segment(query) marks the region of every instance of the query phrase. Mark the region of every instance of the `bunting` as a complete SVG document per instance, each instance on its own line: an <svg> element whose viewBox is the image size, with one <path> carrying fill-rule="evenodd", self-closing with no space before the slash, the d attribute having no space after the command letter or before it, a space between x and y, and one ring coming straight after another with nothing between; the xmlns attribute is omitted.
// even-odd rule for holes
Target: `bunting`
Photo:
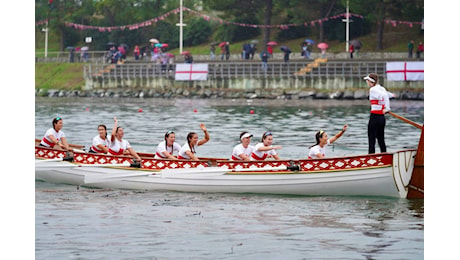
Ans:
<svg viewBox="0 0 460 260"><path fill-rule="evenodd" d="M223 24L254 28L278 28L282 30L286 30L292 27L304 26L305 27L314 27L330 20L346 18L348 14L344 13L333 16L300 23L283 24L273 25L248 24L229 21L203 14L199 12L186 7L182 7L182 11L187 11L202 18L203 19L208 22L214 21ZM100 32L110 32L116 30L137 30L151 25L165 19L171 15L180 13L180 7L156 17L139 23L127 25L105 27L107 26L96 26L86 25L69 22L65 22L65 26L80 30L96 30ZM424 22L415 22L392 20L383 20L388 24L395 26L403 24L412 27L415 25L422 25ZM364 17L358 14L349 13L349 17L353 17L363 19ZM36 22L35 26L45 24L47 20L44 20Z"/></svg>

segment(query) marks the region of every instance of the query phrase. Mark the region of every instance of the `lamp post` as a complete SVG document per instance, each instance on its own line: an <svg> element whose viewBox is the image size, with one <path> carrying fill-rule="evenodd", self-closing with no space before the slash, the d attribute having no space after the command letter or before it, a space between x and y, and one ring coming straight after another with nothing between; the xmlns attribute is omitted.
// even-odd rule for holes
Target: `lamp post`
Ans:
<svg viewBox="0 0 460 260"><path fill-rule="evenodd" d="M180 22L175 25L180 27L179 38L179 44L180 53L182 53L183 49L183 27L187 25L185 24L183 24L183 9L182 11L183 4L183 0L180 0Z"/></svg>
<svg viewBox="0 0 460 260"><path fill-rule="evenodd" d="M346 11L346 19L342 19L342 21L346 23L346 47L345 45L346 50L344 51L348 52L349 50L349 26L350 22L354 22L348 18L350 17L349 10L349 1L347 0Z"/></svg>
<svg viewBox="0 0 460 260"><path fill-rule="evenodd" d="M41 30L45 32L45 55L44 53L45 58L47 58L48 46L48 21L46 21L46 27L43 29Z"/></svg>

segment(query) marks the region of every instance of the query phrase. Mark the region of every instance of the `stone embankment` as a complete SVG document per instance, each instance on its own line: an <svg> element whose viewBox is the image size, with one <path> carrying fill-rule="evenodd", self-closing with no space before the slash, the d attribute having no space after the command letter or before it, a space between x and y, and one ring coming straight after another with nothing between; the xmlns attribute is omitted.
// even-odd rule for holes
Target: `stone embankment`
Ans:
<svg viewBox="0 0 460 260"><path fill-rule="evenodd" d="M167 98L165 99L182 98L241 99L325 99L348 100L353 100L368 99L368 91L363 89L355 90L344 90L328 92L321 91L301 90L296 90L292 91L276 89L270 90L250 90L250 91L235 89L220 89L198 88L169 88L165 89L125 89L95 90L59 90L53 89L47 90L41 89L37 89L35 95L42 97L75 97L108 98ZM424 95L423 90L399 90L391 92L395 95L395 99L406 100L424 100Z"/></svg>

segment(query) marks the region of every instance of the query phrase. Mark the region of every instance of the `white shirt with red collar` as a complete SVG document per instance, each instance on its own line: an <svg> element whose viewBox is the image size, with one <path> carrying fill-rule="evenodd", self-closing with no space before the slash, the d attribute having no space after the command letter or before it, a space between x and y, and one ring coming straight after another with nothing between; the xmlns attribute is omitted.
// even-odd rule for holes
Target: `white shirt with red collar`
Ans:
<svg viewBox="0 0 460 260"><path fill-rule="evenodd" d="M116 155L122 155L124 151L130 148L132 148L131 147L128 141L123 139L120 142L116 137L114 141L115 142L110 142L109 145L109 154Z"/></svg>
<svg viewBox="0 0 460 260"><path fill-rule="evenodd" d="M109 142L110 142L107 136L105 140L103 139L98 135L93 138L91 149L96 152L99 153L104 153L104 151L99 148L98 145L101 144L105 147L109 147Z"/></svg>
<svg viewBox="0 0 460 260"><path fill-rule="evenodd" d="M316 145L310 148L310 150L308 154L308 159L318 159L318 158L317 154L321 154L324 158L326 155L326 148L330 143L330 139L328 139L326 144L322 147L320 145Z"/></svg>
<svg viewBox="0 0 460 260"><path fill-rule="evenodd" d="M389 98L391 94L391 93L387 92L385 88L378 84L370 88L369 93L369 98L371 105L371 113L376 114L380 114L384 115L385 111L390 111L390 105Z"/></svg>
<svg viewBox="0 0 460 260"><path fill-rule="evenodd" d="M253 146L249 145L248 146L246 149L243 145L244 144L239 144L235 146L232 152L232 157L231 155L232 160L244 160L238 155L243 154L247 155L245 156L251 157L252 152L254 148Z"/></svg>
<svg viewBox="0 0 460 260"><path fill-rule="evenodd" d="M56 144L48 137L51 135L53 135L58 141L65 136L64 132L62 130L57 132L54 128L51 128L47 130L43 138L40 143L42 145L46 147L52 147Z"/></svg>
<svg viewBox="0 0 460 260"><path fill-rule="evenodd" d="M261 142L254 146L251 156L251 160L264 160L269 157L272 157L273 155L277 155L277 153L275 149L273 149L266 151L259 151L259 148L266 146Z"/></svg>
<svg viewBox="0 0 460 260"><path fill-rule="evenodd" d="M162 153L166 151L168 151L172 156L174 152L175 151L179 152L181 148L181 147L178 143L174 142L173 145L174 146L168 146L166 149L166 141L161 141L163 142L160 142L158 146L157 146L155 158L160 158L158 159L164 158L168 158Z"/></svg>

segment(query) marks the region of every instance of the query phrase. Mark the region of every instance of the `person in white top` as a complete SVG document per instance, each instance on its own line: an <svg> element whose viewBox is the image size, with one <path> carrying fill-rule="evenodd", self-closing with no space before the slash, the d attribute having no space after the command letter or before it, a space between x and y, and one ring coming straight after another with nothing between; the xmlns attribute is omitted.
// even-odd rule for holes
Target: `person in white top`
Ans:
<svg viewBox="0 0 460 260"><path fill-rule="evenodd" d="M310 147L309 148L308 159L317 159L324 158L326 155L326 149L327 145L331 144L341 137L346 130L348 126L349 125L344 125L342 130L339 132L334 136L330 138L328 138L328 136L326 132L322 130L318 131L315 136L316 140L316 144Z"/></svg>
<svg viewBox="0 0 460 260"><path fill-rule="evenodd" d="M377 139L380 149L380 153L386 152L386 145L384 139L384 132L386 123L385 114L390 111L390 105L389 98L393 95L378 83L378 75L374 73L371 73L364 77L366 81L369 88L369 98L371 106L371 112L369 121L368 126L368 139L369 148L368 150L369 154L375 153L375 144Z"/></svg>
<svg viewBox="0 0 460 260"><path fill-rule="evenodd" d="M245 160L247 161L251 160L251 156L252 152L254 146L250 145L251 140L250 138L254 135L247 133L249 132L242 132L240 135L240 139L241 143L237 145L233 148L231 159L234 160Z"/></svg>
<svg viewBox="0 0 460 260"><path fill-rule="evenodd" d="M275 146L271 145L273 144L273 137L271 132L265 132L262 136L261 142L254 146L253 151L251 155L251 160L264 160L267 158L275 158L273 159L278 160L280 159L276 151L277 149L281 149L282 147L281 145Z"/></svg>
<svg viewBox="0 0 460 260"><path fill-rule="evenodd" d="M160 142L157 147L156 151L155 158L160 159L177 159L177 157L173 155L174 151L180 152L181 147L179 144L175 142L176 136L175 138L175 133L172 131L167 131L164 137L164 141Z"/></svg>
<svg viewBox="0 0 460 260"><path fill-rule="evenodd" d="M200 140L198 140L198 136L195 132L190 132L187 136L187 143L184 144L181 148L178 154L178 159L183 159L200 160L195 155L197 147L202 145L206 143L210 140L210 136L205 125L202 122L200 125L201 130L204 132L204 138Z"/></svg>
<svg viewBox="0 0 460 260"><path fill-rule="evenodd" d="M107 137L107 129L105 125L102 124L98 126L98 135L96 135L93 139L92 144L89 150L90 153L100 153L107 154L109 150L108 148L109 146L109 141Z"/></svg>
<svg viewBox="0 0 460 260"><path fill-rule="evenodd" d="M108 153L112 155L132 155L138 162L142 161L140 157L134 150L131 146L128 141L123 139L124 133L123 129L122 127L118 127L118 122L116 117L114 117L114 121L115 121L112 131L111 138L109 144L109 149Z"/></svg>
<svg viewBox="0 0 460 260"><path fill-rule="evenodd" d="M53 119L52 124L53 127L47 130L43 138L40 143L40 147L41 146L52 148L62 149L68 151L73 151L73 150L69 145L67 142L66 137L63 131L62 130L63 126L63 122L62 118L58 117L57 117Z"/></svg>

